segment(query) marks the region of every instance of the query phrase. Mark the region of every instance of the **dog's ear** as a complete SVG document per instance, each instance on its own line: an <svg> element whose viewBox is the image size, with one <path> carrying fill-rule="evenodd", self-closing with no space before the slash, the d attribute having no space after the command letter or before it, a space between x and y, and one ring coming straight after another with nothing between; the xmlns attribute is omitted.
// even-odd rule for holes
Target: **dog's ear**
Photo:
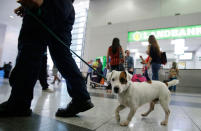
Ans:
<svg viewBox="0 0 201 131"><path fill-rule="evenodd" d="M127 84L127 73L124 71L123 70L120 74L120 75L119 79L121 84Z"/></svg>
<svg viewBox="0 0 201 131"><path fill-rule="evenodd" d="M115 71L111 71L113 72L107 73L106 78L107 76L107 81L111 81L112 76L114 72Z"/></svg>

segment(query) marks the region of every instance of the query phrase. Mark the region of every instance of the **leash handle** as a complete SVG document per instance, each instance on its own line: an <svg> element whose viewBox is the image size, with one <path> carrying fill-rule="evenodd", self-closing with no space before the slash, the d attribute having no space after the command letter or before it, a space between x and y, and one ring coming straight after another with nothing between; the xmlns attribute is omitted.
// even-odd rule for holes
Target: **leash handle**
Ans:
<svg viewBox="0 0 201 131"><path fill-rule="evenodd" d="M26 7L26 9L28 13L29 14L40 24L41 24L44 29L57 40L66 47L75 55L83 62L89 67L96 72L97 72L98 75L102 77L106 80L107 80L106 77L101 74L90 65L83 59L72 50L67 46L65 42L60 39L48 26L42 21L33 13L28 9Z"/></svg>

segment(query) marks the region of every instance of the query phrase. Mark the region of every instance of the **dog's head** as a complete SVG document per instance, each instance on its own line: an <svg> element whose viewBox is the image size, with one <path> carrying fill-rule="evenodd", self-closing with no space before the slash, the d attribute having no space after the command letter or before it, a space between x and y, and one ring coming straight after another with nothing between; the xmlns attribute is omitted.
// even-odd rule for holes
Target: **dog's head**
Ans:
<svg viewBox="0 0 201 131"><path fill-rule="evenodd" d="M132 75L131 76L128 72L124 71L120 72L121 71L113 71L107 74L107 81L111 81L110 82L112 86L113 91L118 94L123 92L127 90L129 86L129 81L131 81Z"/></svg>

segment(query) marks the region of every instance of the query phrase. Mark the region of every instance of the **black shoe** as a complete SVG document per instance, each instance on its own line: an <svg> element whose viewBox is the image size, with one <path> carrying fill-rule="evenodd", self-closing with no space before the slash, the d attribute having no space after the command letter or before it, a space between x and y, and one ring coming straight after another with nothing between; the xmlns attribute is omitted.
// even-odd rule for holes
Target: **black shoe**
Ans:
<svg viewBox="0 0 201 131"><path fill-rule="evenodd" d="M72 117L77 115L75 114L79 114L78 113L86 111L94 107L93 102L92 104L91 100L86 100L88 101L80 102L74 102L72 101L68 104L66 108L59 108L57 112L56 111L56 116L61 117Z"/></svg>
<svg viewBox="0 0 201 131"><path fill-rule="evenodd" d="M23 116L21 117L26 116L31 116L32 112L32 110L30 109L20 108L15 106L15 107L10 104L11 103L5 102L1 104L0 105L0 117L8 117Z"/></svg>

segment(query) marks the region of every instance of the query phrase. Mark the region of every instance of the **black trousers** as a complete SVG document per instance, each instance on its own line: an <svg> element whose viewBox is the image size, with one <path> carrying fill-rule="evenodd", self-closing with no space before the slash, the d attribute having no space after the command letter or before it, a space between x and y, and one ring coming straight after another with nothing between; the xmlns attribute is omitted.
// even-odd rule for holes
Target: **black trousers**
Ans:
<svg viewBox="0 0 201 131"><path fill-rule="evenodd" d="M42 63L42 57L44 53L46 48L47 48L45 43L44 45L44 41L34 42L20 42L19 40L18 47L18 53L16 61L16 65L11 73L10 79L10 84L12 87L11 94L9 98L8 102L19 108L19 107L24 108L30 108L32 99L33 99L33 89L38 78L40 71ZM51 37L49 42L48 40L48 45L51 56L55 64L62 75L66 80L68 93L72 98L75 101L82 101L90 99L89 93L87 92L86 87L85 81L80 72L80 71L77 66L74 59L73 59L69 49L63 45L53 38ZM70 41L66 46L70 47Z"/></svg>
<svg viewBox="0 0 201 131"><path fill-rule="evenodd" d="M45 56L42 56L41 65L41 69L39 75L39 80L42 87L42 89L47 89L49 85L47 81L47 55L43 55Z"/></svg>

